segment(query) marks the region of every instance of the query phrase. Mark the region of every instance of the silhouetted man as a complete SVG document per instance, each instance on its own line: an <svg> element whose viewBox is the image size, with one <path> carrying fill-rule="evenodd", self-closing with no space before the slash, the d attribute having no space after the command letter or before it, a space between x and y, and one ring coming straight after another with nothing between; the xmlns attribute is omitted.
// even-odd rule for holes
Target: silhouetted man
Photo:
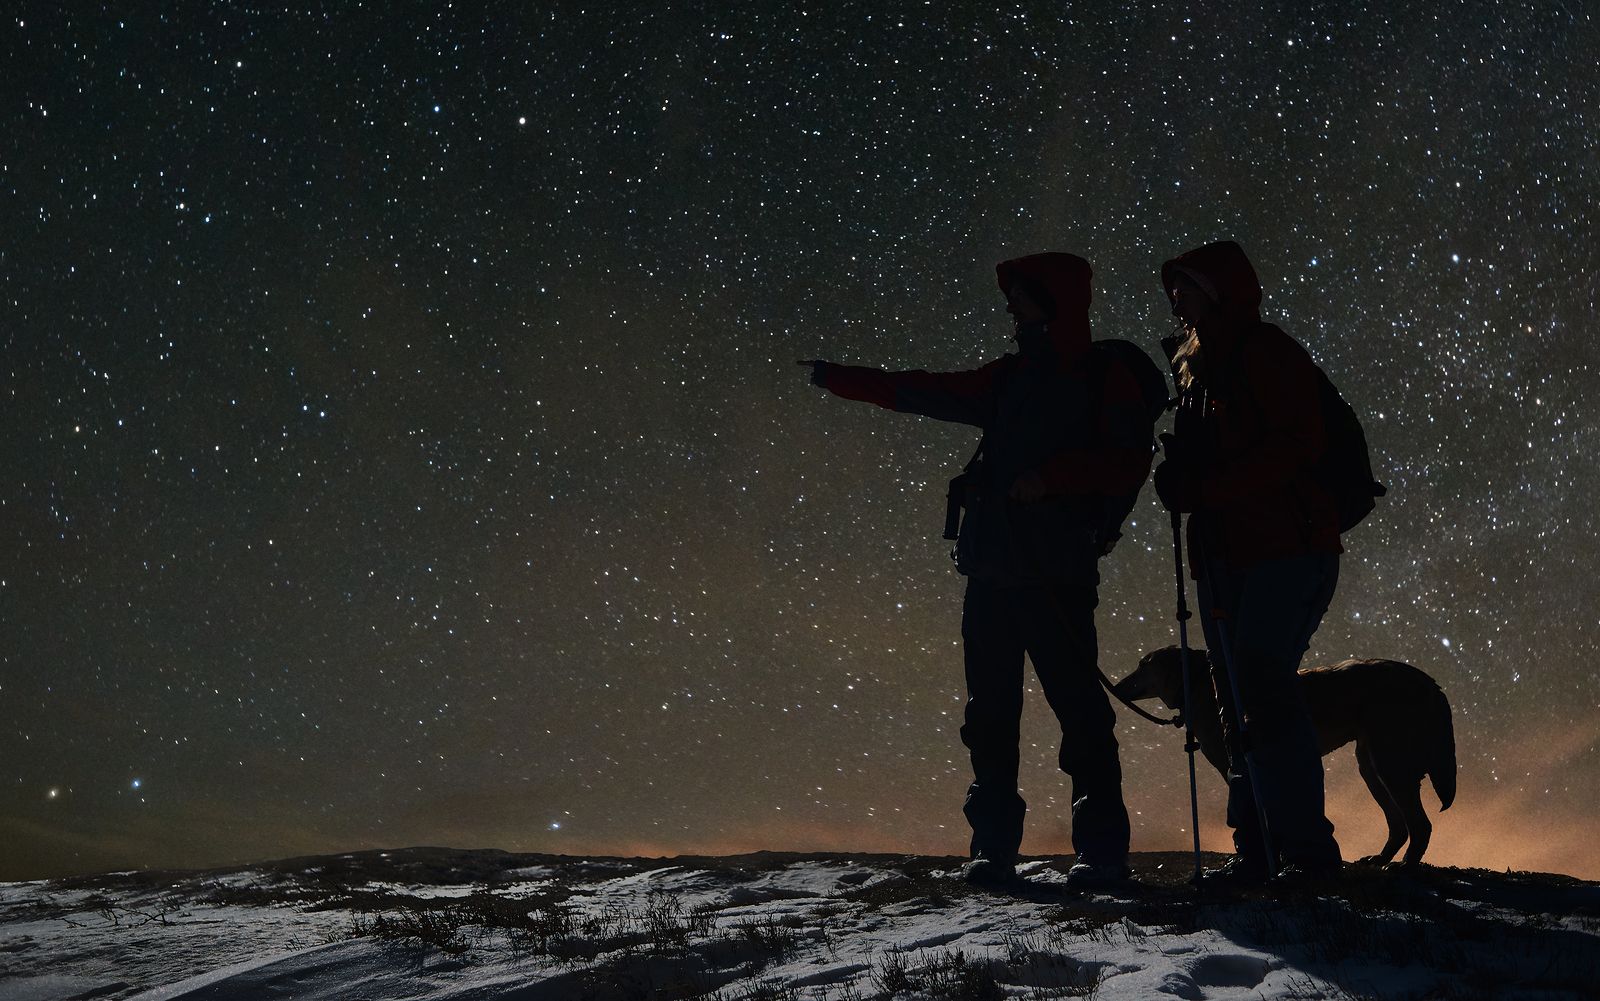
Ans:
<svg viewBox="0 0 1600 1001"><path fill-rule="evenodd" d="M1017 789L1025 654L1032 660L1040 685L1063 730L1059 766L1073 779L1072 841L1079 860L1068 875L1074 885L1106 884L1126 878L1129 834L1112 709L1098 681L1094 618L1106 496L1136 492L1149 470L1151 455L1138 384L1120 361L1099 359L1091 349L1088 317L1091 270L1086 260L1066 253L1043 253L999 263L998 281L1014 320L1018 351L964 372L887 371L813 360L812 381L843 397L984 429L981 452L965 478L965 511L956 545L957 570L967 577L962 626L968 700L961 735L975 772L963 809L972 829L967 879L984 884L1012 879L1027 808Z"/></svg>

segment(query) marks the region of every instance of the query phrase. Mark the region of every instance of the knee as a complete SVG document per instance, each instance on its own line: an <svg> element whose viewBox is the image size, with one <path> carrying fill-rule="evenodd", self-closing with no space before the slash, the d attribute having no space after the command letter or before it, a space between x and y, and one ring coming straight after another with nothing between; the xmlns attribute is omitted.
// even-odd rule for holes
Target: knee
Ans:
<svg viewBox="0 0 1600 1001"><path fill-rule="evenodd" d="M1239 699L1244 703L1245 713L1251 720L1269 724L1275 720L1297 721L1308 716L1295 664L1272 661L1266 658L1252 658L1240 657L1239 661L1240 683Z"/></svg>
<svg viewBox="0 0 1600 1001"><path fill-rule="evenodd" d="M1109 718L1103 718L1098 715L1091 719L1080 719L1063 727L1060 760L1063 770L1071 771L1068 764L1083 761L1117 760L1119 748L1114 729L1114 716L1107 707Z"/></svg>
<svg viewBox="0 0 1600 1001"><path fill-rule="evenodd" d="M1077 779L1114 778L1120 781L1120 758L1118 746L1114 740L1107 744L1079 745L1063 745L1058 756L1058 765L1061 771Z"/></svg>
<svg viewBox="0 0 1600 1001"><path fill-rule="evenodd" d="M1014 746L1020 738L1020 703L1013 705L971 700L967 705L964 724L960 731L963 742L969 747L978 744L1008 743Z"/></svg>
<svg viewBox="0 0 1600 1001"><path fill-rule="evenodd" d="M1303 707L1288 703L1269 703L1252 707L1248 719L1252 740L1260 746L1269 746L1287 753L1321 759L1315 730Z"/></svg>
<svg viewBox="0 0 1600 1001"><path fill-rule="evenodd" d="M1018 691L1013 693L997 694L970 692L964 708L964 718L968 723L979 722L991 725L999 725L1008 721L1014 726L1019 725L1023 706L1022 693Z"/></svg>

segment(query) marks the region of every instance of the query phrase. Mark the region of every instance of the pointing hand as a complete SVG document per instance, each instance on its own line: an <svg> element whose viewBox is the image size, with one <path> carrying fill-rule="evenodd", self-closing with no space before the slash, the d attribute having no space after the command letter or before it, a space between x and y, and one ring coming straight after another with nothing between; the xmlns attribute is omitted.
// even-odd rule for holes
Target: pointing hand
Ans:
<svg viewBox="0 0 1600 1001"><path fill-rule="evenodd" d="M810 380L813 385L820 386L825 386L824 368L828 363L822 360L800 360L796 363L803 366L810 366L812 370L810 376Z"/></svg>

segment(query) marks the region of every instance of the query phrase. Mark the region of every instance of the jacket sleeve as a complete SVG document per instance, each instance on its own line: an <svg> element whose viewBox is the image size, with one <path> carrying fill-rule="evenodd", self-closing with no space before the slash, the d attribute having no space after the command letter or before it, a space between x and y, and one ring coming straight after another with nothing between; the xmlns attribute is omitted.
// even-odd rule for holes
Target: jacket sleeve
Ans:
<svg viewBox="0 0 1600 1001"><path fill-rule="evenodd" d="M1202 508L1226 507L1236 501L1281 488L1306 469L1323 453L1325 442L1318 378L1314 364L1301 346L1280 333L1242 357L1245 396L1232 405L1255 410L1265 432L1221 468L1206 475L1200 485Z"/></svg>
<svg viewBox="0 0 1600 1001"><path fill-rule="evenodd" d="M866 367L825 363L822 382L824 387L839 396L870 403L900 412L913 413L941 420L985 427L990 423L995 410L995 397L1000 375L1007 368L1009 355L971 371L935 373L919 370L892 372Z"/></svg>
<svg viewBox="0 0 1600 1001"><path fill-rule="evenodd" d="M1107 372L1097 422L1096 446L1062 450L1046 461L1039 472L1049 495L1092 494L1120 495L1137 492L1148 475L1153 460L1147 425L1143 415L1143 399L1133 375L1121 363L1113 363Z"/></svg>

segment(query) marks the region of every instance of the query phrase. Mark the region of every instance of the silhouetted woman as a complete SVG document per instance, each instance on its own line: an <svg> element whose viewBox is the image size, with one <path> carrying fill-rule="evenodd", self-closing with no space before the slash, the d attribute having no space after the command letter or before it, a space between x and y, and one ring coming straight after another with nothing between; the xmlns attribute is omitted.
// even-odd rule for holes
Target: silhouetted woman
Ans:
<svg viewBox="0 0 1600 1001"><path fill-rule="evenodd" d="M1249 881L1285 866L1311 873L1333 872L1340 864L1339 849L1326 815L1320 750L1295 673L1334 593L1341 549L1335 501L1308 473L1325 446L1317 370L1303 347L1275 326L1260 321L1261 285L1243 250L1234 242L1218 242L1192 250L1162 265L1162 281L1186 334L1176 354L1181 394L1173 443L1155 478L1158 494L1168 510L1189 513L1190 574L1198 581L1200 615L1214 667L1214 683L1231 738L1228 813L1238 855L1212 878ZM1263 839L1245 755L1232 720L1235 705L1227 670L1235 673L1269 836ZM1269 841L1277 859L1266 857Z"/></svg>

